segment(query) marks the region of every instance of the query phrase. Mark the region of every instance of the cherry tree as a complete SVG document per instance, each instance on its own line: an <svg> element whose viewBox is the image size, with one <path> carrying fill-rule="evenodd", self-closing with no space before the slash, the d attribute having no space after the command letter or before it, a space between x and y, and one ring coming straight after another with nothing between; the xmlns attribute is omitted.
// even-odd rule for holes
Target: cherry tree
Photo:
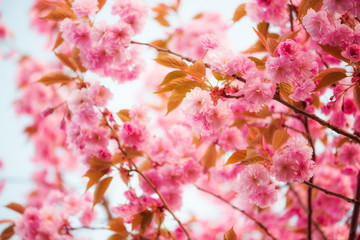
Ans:
<svg viewBox="0 0 360 240"><path fill-rule="evenodd" d="M105 231L104 240L131 239L359 239L358 229L360 204L360 60L360 0L250 0L239 4L231 16L224 16L217 12L202 12L186 22L173 26L169 19L184 11L181 0L165 1L156 4L139 0L34 0L30 15L32 26L48 39L46 50L53 53L53 61L42 61L15 50L1 55L5 58L19 58L16 82L20 96L14 103L15 112L33 119L25 131L35 150L32 161L38 169L33 176L35 187L30 189L25 203L20 203L15 199L5 207L18 213L18 218L0 220L4 228L0 239L9 239L16 235L21 239L90 239L94 231ZM215 220L201 216L181 217L184 193L189 186L201 193L199 202L210 202L222 213ZM120 109L109 105L118 94L104 79L110 79L113 85L142 80L144 85L135 105L130 109ZM235 52L230 44L229 29L245 18L252 20L253 35L259 39L250 47ZM142 40L141 33L149 19L155 19L165 33L162 39ZM88 182L82 186L83 192L76 191L67 178L68 174L83 176ZM98 16L108 8L115 21L99 20ZM11 31L1 22L0 39L8 38ZM110 185L123 185L120 201ZM145 60L144 56L147 49L153 50L153 60ZM235 40L239 46L246 37ZM7 180L1 179L0 191Z"/></svg>

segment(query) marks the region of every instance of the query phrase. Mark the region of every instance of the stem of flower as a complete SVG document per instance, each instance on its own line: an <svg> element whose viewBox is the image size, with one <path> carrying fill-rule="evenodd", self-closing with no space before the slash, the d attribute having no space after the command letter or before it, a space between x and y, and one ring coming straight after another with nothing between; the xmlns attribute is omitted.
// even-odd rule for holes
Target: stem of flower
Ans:
<svg viewBox="0 0 360 240"><path fill-rule="evenodd" d="M240 212L255 222L264 232L274 240L276 240L276 239L268 230L264 225L249 214L245 211L235 206L225 199L219 195L213 193L196 185L194 185L197 189L201 191L211 195L226 203L234 209Z"/></svg>

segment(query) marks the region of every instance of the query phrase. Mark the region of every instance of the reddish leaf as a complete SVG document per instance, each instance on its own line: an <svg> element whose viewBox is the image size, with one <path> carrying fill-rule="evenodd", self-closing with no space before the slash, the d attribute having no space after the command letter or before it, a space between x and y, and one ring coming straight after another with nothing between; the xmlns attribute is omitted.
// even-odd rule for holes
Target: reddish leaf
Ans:
<svg viewBox="0 0 360 240"><path fill-rule="evenodd" d="M173 68L184 69L188 67L188 65L182 60L176 57L171 56L166 54L161 54L154 60L158 63L166 67Z"/></svg>
<svg viewBox="0 0 360 240"><path fill-rule="evenodd" d="M117 116L122 120L120 121L127 122L131 121L130 112L130 110L124 109L125 110L120 110L117 114Z"/></svg>
<svg viewBox="0 0 360 240"><path fill-rule="evenodd" d="M284 144L286 143L290 136L285 129L279 129L274 132L272 143L274 150L278 149L280 147Z"/></svg>
<svg viewBox="0 0 360 240"><path fill-rule="evenodd" d="M88 183L87 184L86 191L87 191L103 177L103 176L109 171L105 170L90 169L85 173L84 177L88 177L89 179Z"/></svg>
<svg viewBox="0 0 360 240"><path fill-rule="evenodd" d="M15 233L14 231L14 227L15 225L13 224L11 225L5 229L3 231L0 236L0 239L3 240L7 240L11 238Z"/></svg>
<svg viewBox="0 0 360 240"><path fill-rule="evenodd" d="M354 102L358 109L359 111L360 109L360 89L359 85L355 85L354 89L353 90L353 94Z"/></svg>
<svg viewBox="0 0 360 240"><path fill-rule="evenodd" d="M171 72L166 75L163 81L160 85L161 86L165 85L169 83L173 80L179 78L184 78L188 75L185 72L176 70Z"/></svg>
<svg viewBox="0 0 360 240"><path fill-rule="evenodd" d="M318 91L322 90L331 85L347 77L346 74L346 70L342 68L330 68L320 71L320 72L317 76L312 79L315 80L316 80L320 79L320 81L316 87L313 91Z"/></svg>
<svg viewBox="0 0 360 240"><path fill-rule="evenodd" d="M234 21L232 22L236 22L238 21L245 16L246 16L246 12L245 7L246 9L246 4L244 3L240 5L239 5L235 11L235 12L232 19Z"/></svg>
<svg viewBox="0 0 360 240"><path fill-rule="evenodd" d="M42 83L47 86L54 84L59 84L57 83L64 84L71 82L75 79L67 75L62 72L51 72L53 73L49 73L42 77L38 82Z"/></svg>
<svg viewBox="0 0 360 240"><path fill-rule="evenodd" d="M233 229L233 226L231 229L224 234L224 240L237 240L237 236Z"/></svg>
<svg viewBox="0 0 360 240"><path fill-rule="evenodd" d="M259 38L261 42L265 48L270 54L271 52L269 48L267 41L264 35L260 32L258 32L254 27L253 29Z"/></svg>
<svg viewBox="0 0 360 240"><path fill-rule="evenodd" d="M99 182L95 190L93 202L93 206L97 205L96 204L101 202L107 189L109 186L113 178L114 177L107 177Z"/></svg>
<svg viewBox="0 0 360 240"><path fill-rule="evenodd" d="M73 13L71 9L65 8L59 8L55 9L46 16L42 18L44 19L56 21L61 21L67 18L69 18L73 20L77 19L75 14Z"/></svg>
<svg viewBox="0 0 360 240"><path fill-rule="evenodd" d="M59 32L56 39L55 44L52 50L53 50L53 51L61 45L64 41L64 39L62 37L62 32Z"/></svg>
<svg viewBox="0 0 360 240"><path fill-rule="evenodd" d="M341 53L343 51L341 47L340 46L336 46L324 45L319 44L323 51L333 56L334 57L339 59L347 63L350 63L349 59L344 58Z"/></svg>
<svg viewBox="0 0 360 240"><path fill-rule="evenodd" d="M75 72L76 71L76 67L72 60L71 59L69 55L62 53L56 53L55 51L55 54L63 64L71 69Z"/></svg>
<svg viewBox="0 0 360 240"><path fill-rule="evenodd" d="M244 159L246 158L247 152L246 150L241 150L237 151L231 155L229 159L227 161L225 165L231 164L239 162Z"/></svg>
<svg viewBox="0 0 360 240"><path fill-rule="evenodd" d="M304 16L306 15L307 11L311 8L315 10L316 12L319 11L323 4L323 1L321 0L302 0L299 6L298 11L298 19L300 19Z"/></svg>
<svg viewBox="0 0 360 240"><path fill-rule="evenodd" d="M6 208L8 208L17 212L21 214L23 214L25 210L25 208L20 204L13 202L11 203L7 205L6 204Z"/></svg>
<svg viewBox="0 0 360 240"><path fill-rule="evenodd" d="M119 217L118 218L110 219L108 223L109 229L112 231L117 233L118 235L126 237L128 234L128 233L124 224L123 218Z"/></svg>
<svg viewBox="0 0 360 240"><path fill-rule="evenodd" d="M205 170L207 170L211 168L212 167L216 166L217 154L216 146L213 144L211 144L206 151L201 161L203 162Z"/></svg>
<svg viewBox="0 0 360 240"><path fill-rule="evenodd" d="M197 60L192 67L193 67L194 70L199 73L203 76L207 75L206 74L206 68L204 62L200 59L201 60Z"/></svg>
<svg viewBox="0 0 360 240"><path fill-rule="evenodd" d="M102 9L106 2L106 0L98 0L98 5L99 11Z"/></svg>

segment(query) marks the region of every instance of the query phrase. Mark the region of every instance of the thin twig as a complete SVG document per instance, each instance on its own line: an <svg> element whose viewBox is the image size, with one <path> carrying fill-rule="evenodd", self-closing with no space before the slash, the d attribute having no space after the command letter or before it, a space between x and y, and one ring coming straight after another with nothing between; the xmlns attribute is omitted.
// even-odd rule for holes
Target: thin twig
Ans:
<svg viewBox="0 0 360 240"><path fill-rule="evenodd" d="M285 124L282 124L282 127L287 128L291 130L299 133L306 137L307 137L307 134L304 132L300 130L293 127L289 126Z"/></svg>
<svg viewBox="0 0 360 240"><path fill-rule="evenodd" d="M320 118L314 114L307 113L307 112L303 110L298 108L285 100L281 98L279 94L275 94L273 98L273 100L274 100L286 106L291 109L296 113L298 113L313 120L326 127L334 131L339 134L347 137L353 140L358 143L360 143L360 139L359 137L344 130ZM163 52L171 54L180 57L180 58L189 62L193 63L196 61L188 57L183 56L170 50L158 47L154 45L148 43L144 43L133 41L130 42L133 44L142 45L150 47L155 49L160 52ZM245 83L247 80L235 74L231 76L233 77L240 81ZM205 63L206 68L211 68L210 64Z"/></svg>
<svg viewBox="0 0 360 240"><path fill-rule="evenodd" d="M354 240L356 236L356 232L358 224L359 215L360 207L360 203L355 203L351 219L349 234L348 240ZM357 176L357 182L355 199L358 200L360 199L360 171Z"/></svg>
<svg viewBox="0 0 360 240"><path fill-rule="evenodd" d="M226 203L234 209L242 213L249 218L255 222L264 232L274 240L276 240L276 239L268 230L264 225L249 214L245 211L235 206L228 201L222 197L207 190L200 187L196 185L194 185L198 190L202 191L211 195Z"/></svg>
<svg viewBox="0 0 360 240"><path fill-rule="evenodd" d="M159 197L163 204L165 209L170 213L177 222L178 224L182 229L186 235L188 239L188 240L192 240L191 236L182 223L176 216L171 209L162 195L150 180L138 169L136 165L128 155L123 149L121 146L120 141L113 130L109 123L107 121L107 125L114 133L114 138L117 143L119 149L124 155L131 164L134 169L134 171L138 173L149 185L155 192Z"/></svg>
<svg viewBox="0 0 360 240"><path fill-rule="evenodd" d="M106 212L108 219L109 220L113 219L112 213L111 213L108 200L106 200L108 199L104 197L102 203L103 206Z"/></svg>
<svg viewBox="0 0 360 240"><path fill-rule="evenodd" d="M293 185L289 184L288 183L289 189L295 196L295 197L297 200L299 204L303 210L303 211L307 212L307 208L306 207L302 202L300 197L297 192L292 186ZM315 227L321 235L322 236L324 240L327 240L328 239L325 234L321 229L318 223L313 219L312 220L312 221Z"/></svg>
<svg viewBox="0 0 360 240"><path fill-rule="evenodd" d="M156 49L158 52L162 52L167 53L180 57L180 58L189 62L195 63L195 60L192 59L188 57L186 57L182 55L172 51L168 49L163 49L165 48L158 47L152 44L139 42L135 41L131 41L131 44L134 44L146 46ZM205 66L209 68L210 66L211 65L205 64Z"/></svg>
<svg viewBox="0 0 360 240"><path fill-rule="evenodd" d="M321 191L328 195L329 195L340 198L350 203L356 203L360 204L360 198L359 200L350 198L342 194L336 193L323 188L309 182L305 181L302 183L305 184Z"/></svg>

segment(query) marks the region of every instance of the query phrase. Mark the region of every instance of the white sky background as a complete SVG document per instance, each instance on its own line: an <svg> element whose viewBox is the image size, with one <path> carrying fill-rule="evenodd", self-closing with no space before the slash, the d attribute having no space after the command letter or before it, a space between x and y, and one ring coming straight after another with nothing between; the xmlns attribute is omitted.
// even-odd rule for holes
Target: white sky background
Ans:
<svg viewBox="0 0 360 240"><path fill-rule="evenodd" d="M6 60L0 59L0 71L1 75L0 86L0 159L4 161L5 169L0 172L0 179L4 178L8 179L5 189L0 195L0 219L17 217L17 215L2 207L12 201L24 203L26 194L31 189L31 174L36 166L30 162L34 152L33 147L22 130L32 121L24 116L17 117L11 104L21 94L16 90L15 77L17 65L15 59ZM47 40L30 27L29 10L32 4L33 0L0 0L1 19L10 29L14 33L14 38L6 42L0 42L0 49L8 49L9 45L16 48L21 52L42 60L55 61L55 56L44 46ZM170 23L176 27L181 23L185 23L199 12L210 11L219 11L230 21L237 6L244 2L244 0L182 0L178 18L170 18ZM248 18L244 18L230 29L229 33L232 44L234 50L244 50L256 41L256 36L251 27L256 24L250 22ZM109 81L104 81L110 85L115 97L114 102L118 109L130 108L136 101L136 94L142 82L136 81L120 85L113 84ZM183 209L190 210L214 218L214 214L209 213L209 205L194 200L200 196L194 191L189 190L185 195ZM135 37L137 41L148 42L165 37L164 30L159 24L149 20L140 36ZM153 64L154 52L146 50L145 61L147 65ZM109 12L110 2L109 0L103 13L97 20L101 18L109 19L109 15L104 13ZM75 178L73 183L78 183L75 187L81 191L86 186L79 184ZM149 5L153 6L160 1L148 0ZM173 3L173 0L164 0L163 3ZM0 225L0 230L4 228Z"/></svg>

